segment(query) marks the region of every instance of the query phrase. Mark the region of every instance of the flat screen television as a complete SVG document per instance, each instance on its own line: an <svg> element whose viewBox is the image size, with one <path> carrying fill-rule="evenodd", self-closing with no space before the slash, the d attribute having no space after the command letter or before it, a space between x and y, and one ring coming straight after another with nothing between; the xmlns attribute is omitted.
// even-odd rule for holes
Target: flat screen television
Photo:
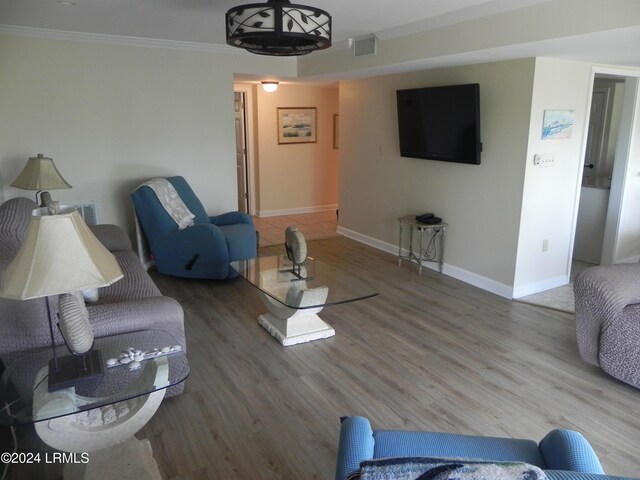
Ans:
<svg viewBox="0 0 640 480"><path fill-rule="evenodd" d="M481 157L479 84L460 85L397 90L397 99L400 152L401 156L415 158L480 165Z"/></svg>

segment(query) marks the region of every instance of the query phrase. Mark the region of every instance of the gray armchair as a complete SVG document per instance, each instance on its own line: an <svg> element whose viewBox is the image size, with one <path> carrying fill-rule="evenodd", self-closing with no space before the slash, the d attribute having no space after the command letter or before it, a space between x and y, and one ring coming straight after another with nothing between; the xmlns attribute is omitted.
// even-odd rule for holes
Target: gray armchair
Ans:
<svg viewBox="0 0 640 480"><path fill-rule="evenodd" d="M640 263L592 267L587 269L574 280L576 334L580 356L584 361L597 366L611 376L640 389Z"/></svg>

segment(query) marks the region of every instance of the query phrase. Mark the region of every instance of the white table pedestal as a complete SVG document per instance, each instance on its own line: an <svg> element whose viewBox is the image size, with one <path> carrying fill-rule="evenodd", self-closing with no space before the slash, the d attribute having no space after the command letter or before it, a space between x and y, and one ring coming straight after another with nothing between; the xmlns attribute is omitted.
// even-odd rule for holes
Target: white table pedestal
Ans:
<svg viewBox="0 0 640 480"><path fill-rule="evenodd" d="M323 307L293 309L284 305L261 292L260 296L269 312L259 316L259 324L263 327L284 346L288 346L312 341L327 338L335 335L335 329L318 317L317 313L321 311ZM328 293L326 286L314 289L300 291L300 306L324 303Z"/></svg>
<svg viewBox="0 0 640 480"><path fill-rule="evenodd" d="M63 472L63 480L93 480L101 478L123 480L163 480L154 456L151 445L148 439L139 440L133 436L130 440L112 447L90 453L88 463L69 463L65 465Z"/></svg>
<svg viewBox="0 0 640 480"><path fill-rule="evenodd" d="M55 417L57 411L69 411L71 405L79 409L100 399L82 397L76 394L74 387L52 392L47 392L47 383L44 379L48 372L47 366L37 374L36 383L39 387L34 390L34 418L52 418L34 423L38 435L47 445L64 452L89 453L89 462L65 465L64 478L74 479L117 478L121 480L161 480L148 440L138 441L133 435L144 426L155 413L164 398L166 389L157 390L149 394L97 408L90 409L74 414ZM167 385L169 366L166 358L160 358L140 376L139 381L151 385Z"/></svg>

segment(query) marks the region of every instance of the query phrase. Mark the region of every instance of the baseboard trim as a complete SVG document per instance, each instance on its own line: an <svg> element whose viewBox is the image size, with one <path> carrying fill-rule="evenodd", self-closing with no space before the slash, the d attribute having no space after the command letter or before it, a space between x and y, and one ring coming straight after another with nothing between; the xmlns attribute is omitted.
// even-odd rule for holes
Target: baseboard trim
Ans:
<svg viewBox="0 0 640 480"><path fill-rule="evenodd" d="M259 211L257 215L259 218L263 218L276 216L291 215L310 213L315 213L327 211L334 211L338 209L338 204L331 204L329 205L315 206L284 209L274 210L263 210Z"/></svg>
<svg viewBox="0 0 640 480"><path fill-rule="evenodd" d="M514 288L513 297L515 299L530 295L536 294L542 292L568 284L570 280L569 275L563 275L539 282L535 282Z"/></svg>
<svg viewBox="0 0 640 480"><path fill-rule="evenodd" d="M514 291L512 287L446 263L446 260L443 265L443 274L447 275L484 290L495 294L504 298L512 299ZM391 254L397 257L398 253L398 246L360 233L343 227L338 226L337 232L351 239ZM422 266L437 271L438 267L437 263L429 262ZM407 255L408 251L403 249L402 254Z"/></svg>

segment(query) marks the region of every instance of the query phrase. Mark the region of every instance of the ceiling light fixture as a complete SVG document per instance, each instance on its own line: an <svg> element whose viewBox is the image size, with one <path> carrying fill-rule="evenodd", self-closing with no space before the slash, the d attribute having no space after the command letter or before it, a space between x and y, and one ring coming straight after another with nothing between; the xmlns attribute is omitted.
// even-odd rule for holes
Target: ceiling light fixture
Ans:
<svg viewBox="0 0 640 480"><path fill-rule="evenodd" d="M288 0L268 0L266 4L247 4L232 8L226 13L226 38L229 45L245 49L251 53L275 56L291 56L304 55L316 50L326 49L331 46L331 15L325 11L314 7L293 4Z"/></svg>
<svg viewBox="0 0 640 480"><path fill-rule="evenodd" d="M270 81L262 81L261 83L263 88L265 92L271 93L276 91L278 87L279 83L280 82Z"/></svg>

